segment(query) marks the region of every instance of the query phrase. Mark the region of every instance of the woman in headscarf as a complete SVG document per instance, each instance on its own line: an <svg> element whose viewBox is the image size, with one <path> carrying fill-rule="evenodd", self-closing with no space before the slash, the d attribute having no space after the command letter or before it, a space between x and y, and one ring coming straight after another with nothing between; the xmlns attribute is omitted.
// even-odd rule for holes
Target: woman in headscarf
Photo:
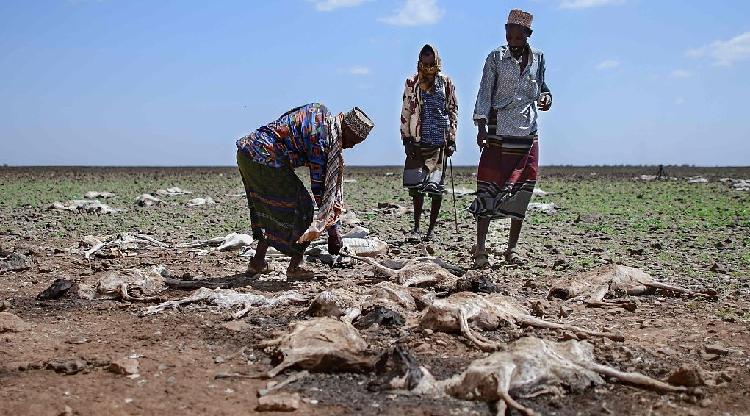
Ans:
<svg viewBox="0 0 750 416"><path fill-rule="evenodd" d="M337 254L341 247L341 241L335 225L343 208L343 163L342 149L350 148L364 140L374 125L363 111L356 107L347 113L332 114L323 104L313 103L292 109L276 120L237 140L237 161L247 195L253 236L258 242L255 255L251 260L247 270L249 274L266 273L269 269L265 257L269 245L292 258L286 273L288 277L301 279L314 277L314 271L302 266L303 254L307 245L328 230L328 245L330 253ZM311 189L319 210L314 217L313 200L293 169L306 165L310 169Z"/></svg>
<svg viewBox="0 0 750 416"><path fill-rule="evenodd" d="M419 241L419 232L420 220L425 195L430 196L432 202L428 230L424 237L426 241L432 238L442 202L442 197L445 192L444 181L446 161L456 150L456 138L458 106L454 85L450 78L442 73L441 61L436 49L428 44L421 49L418 60L417 73L406 80L402 107L400 132L406 155L403 177L403 183L413 200L414 214L414 225L409 241Z"/></svg>
<svg viewBox="0 0 750 416"><path fill-rule="evenodd" d="M486 59L473 117L478 127L477 143L482 152L477 175L477 195L469 209L477 220L477 240L473 255L475 268L483 268L489 265L485 243L490 220L500 218L511 218L511 225L508 246L504 256L507 263L516 264L523 262L515 250L528 204L536 183L538 167L537 109L544 111L550 110L552 102L550 91L545 82L545 64L543 52L529 47L528 38L532 33L531 24L533 16L526 12L514 9L509 14L505 27L507 44L491 52Z"/></svg>

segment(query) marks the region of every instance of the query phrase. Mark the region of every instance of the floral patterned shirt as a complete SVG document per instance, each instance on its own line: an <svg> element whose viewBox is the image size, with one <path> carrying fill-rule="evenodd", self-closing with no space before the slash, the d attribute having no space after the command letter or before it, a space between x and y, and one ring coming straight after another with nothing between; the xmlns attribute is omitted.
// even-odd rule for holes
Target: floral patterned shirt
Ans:
<svg viewBox="0 0 750 416"><path fill-rule="evenodd" d="M306 166L310 169L311 189L317 203L319 204L324 191L324 183L328 159L329 139L328 135L329 131L328 125L333 117L324 105L317 103L311 103L288 111L278 119L237 140L236 144L238 148L255 162L269 167L280 168L286 166L293 168Z"/></svg>
<svg viewBox="0 0 750 416"><path fill-rule="evenodd" d="M497 136L526 136L537 131L537 102L542 93L549 93L550 91L545 82L545 65L544 56L541 51L532 49L526 66L521 73L520 61L513 58L507 44L491 52L486 60L474 111L474 120L487 120L491 109L495 109L497 113Z"/></svg>

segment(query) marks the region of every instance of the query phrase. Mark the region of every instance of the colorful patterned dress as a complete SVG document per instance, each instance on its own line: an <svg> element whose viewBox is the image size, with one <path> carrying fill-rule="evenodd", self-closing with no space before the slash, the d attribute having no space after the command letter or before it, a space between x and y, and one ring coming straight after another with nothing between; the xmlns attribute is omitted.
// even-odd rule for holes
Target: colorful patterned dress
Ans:
<svg viewBox="0 0 750 416"><path fill-rule="evenodd" d="M237 140L237 159L248 199L254 239L265 240L272 246L288 255L302 254L307 244L297 243L299 238L311 224L314 210L313 201L302 183L294 172L294 168L306 166L310 169L311 189L316 202L320 205L325 189L326 170L332 157L331 150L337 147L330 144L330 125L336 119L323 104L312 103L291 110L276 120Z"/></svg>

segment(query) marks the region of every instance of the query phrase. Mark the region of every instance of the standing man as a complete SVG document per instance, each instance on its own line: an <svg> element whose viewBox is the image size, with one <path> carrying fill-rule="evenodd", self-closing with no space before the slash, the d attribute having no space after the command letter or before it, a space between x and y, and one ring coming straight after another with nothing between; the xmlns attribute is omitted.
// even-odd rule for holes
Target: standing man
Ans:
<svg viewBox="0 0 750 416"><path fill-rule="evenodd" d="M456 138L458 106L454 85L448 76L441 74L441 61L436 49L427 43L419 53L417 73L406 80L402 107L400 132L406 155L403 177L403 183L413 200L414 214L414 226L408 241L420 241L420 221L425 194L432 198L429 225L423 240L428 241L432 238L445 191L444 182L446 160L456 151L455 136Z"/></svg>
<svg viewBox="0 0 750 416"><path fill-rule="evenodd" d="M528 39L532 33L531 25L533 17L530 13L515 9L510 11L505 29L507 44L491 52L486 59L473 117L478 128L477 143L482 152L477 175L477 196L469 208L477 220L477 240L473 255L475 268L483 268L489 265L485 244L490 220L501 218L511 218L511 225L508 246L504 256L507 264L518 264L524 262L515 251L525 214L536 183L538 168L537 110L546 111L550 109L552 102L550 91L545 82L545 64L543 52L529 47Z"/></svg>
<svg viewBox="0 0 750 416"><path fill-rule="evenodd" d="M341 239L335 227L343 207L343 194L342 181L344 164L342 150L351 148L365 139L374 125L364 112L357 107L346 113L332 113L323 104L311 103L288 111L276 120L237 140L237 162L248 199L253 237L258 241L255 255L248 266L248 274L266 273L270 270L265 259L267 248L271 246L292 258L285 274L290 278L309 279L314 277L314 271L303 266L303 254L307 246L324 232L328 231L328 248L331 253L337 254L341 248ZM311 189L319 211L314 215L313 200L293 169L305 165L310 169Z"/></svg>

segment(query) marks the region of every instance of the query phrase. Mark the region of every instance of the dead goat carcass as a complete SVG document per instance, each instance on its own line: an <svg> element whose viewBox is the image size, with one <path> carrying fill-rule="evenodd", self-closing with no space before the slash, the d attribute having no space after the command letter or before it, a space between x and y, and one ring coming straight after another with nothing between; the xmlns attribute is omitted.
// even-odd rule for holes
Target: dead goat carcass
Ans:
<svg viewBox="0 0 750 416"><path fill-rule="evenodd" d="M305 313L309 316L339 318L352 322L359 317L377 309L388 310L403 316L421 309L430 304L435 298L434 292L419 288L409 288L387 281L376 284L364 294L359 294L343 289L332 289L321 292L312 302Z"/></svg>
<svg viewBox="0 0 750 416"><path fill-rule="evenodd" d="M215 247L216 250L221 251L239 250L251 245L253 241L252 235L233 232L225 236L220 236L205 240L200 240L188 243L177 244L177 247L202 248L200 247Z"/></svg>
<svg viewBox="0 0 750 416"><path fill-rule="evenodd" d="M405 262L399 263L403 267L395 268L388 267L372 259L358 257L354 257L372 265L376 273L383 275L403 286L413 286L432 287L439 291L448 291L453 288L460 277L452 272L456 272L457 268L438 258L432 257L421 257L404 261ZM393 260L392 263L398 263Z"/></svg>
<svg viewBox="0 0 750 416"><path fill-rule="evenodd" d="M712 290L707 290L699 292L673 285L657 282L648 274L638 269L620 265L608 265L587 272L569 277L557 284L549 291L548 299L557 298L573 300L581 300L590 306L620 306L631 310L635 309L635 303L625 300L609 301L604 298L608 295L618 297L625 295L642 295L652 293L659 289L663 290L669 293L682 293L692 296L702 296L711 298L716 296L716 292Z"/></svg>
<svg viewBox="0 0 750 416"><path fill-rule="evenodd" d="M116 209L111 207L96 200L72 200L64 203L58 202L54 202L48 209L54 209L75 212L81 212L101 214L111 214L123 211L122 209Z"/></svg>
<svg viewBox="0 0 750 416"><path fill-rule="evenodd" d="M142 315L148 315L158 313L170 308L176 308L186 304L202 302L214 305L220 308L227 309L232 309L238 306L243 308L232 315L234 319L239 319L246 315L254 308L267 308L282 305L302 303L308 299L297 291L289 291L280 293L274 296L266 296L261 294L247 293L241 293L231 289L211 289L203 287L198 289L188 296L181 299L167 301L147 308Z"/></svg>
<svg viewBox="0 0 750 416"><path fill-rule="evenodd" d="M87 284L83 283L79 285L78 294L81 298L93 300L116 300L148 302L162 300L156 296L166 290L165 276L166 268L162 265L144 269L128 269L106 273L93 284Z"/></svg>
<svg viewBox="0 0 750 416"><path fill-rule="evenodd" d="M391 380L391 388L408 389L414 393L425 395L447 395L464 400L497 402L497 415L505 415L508 406L528 415L535 415L534 411L518 403L516 399L530 398L543 394L562 394L566 392L577 393L593 386L605 384L602 376L610 377L624 383L659 392L688 392L687 388L672 385L639 373L623 372L595 361L592 345L586 342L573 340L558 342L531 337L524 337L508 345L506 350L475 360L461 373L449 379L436 381L424 367L415 368L414 363L407 363L405 376Z"/></svg>
<svg viewBox="0 0 750 416"><path fill-rule="evenodd" d="M274 346L274 362L276 366L267 373L268 377L273 377L288 368L297 368L314 372L360 372L371 368L375 361L367 352L368 346L357 330L350 323L331 318L315 318L294 323L291 332L283 335L276 339L264 342L263 346Z"/></svg>
<svg viewBox="0 0 750 416"><path fill-rule="evenodd" d="M459 332L476 345L483 350L492 351L502 348L504 344L490 341L477 334L471 329L470 324L481 330L494 330L505 325L512 327L519 325L570 331L582 336L604 337L620 341L624 340L622 335L605 332L593 331L570 325L551 322L532 316L529 312L510 297L496 294L484 295L468 292L458 292L446 298L435 300L426 310L419 323L422 328L445 332Z"/></svg>

